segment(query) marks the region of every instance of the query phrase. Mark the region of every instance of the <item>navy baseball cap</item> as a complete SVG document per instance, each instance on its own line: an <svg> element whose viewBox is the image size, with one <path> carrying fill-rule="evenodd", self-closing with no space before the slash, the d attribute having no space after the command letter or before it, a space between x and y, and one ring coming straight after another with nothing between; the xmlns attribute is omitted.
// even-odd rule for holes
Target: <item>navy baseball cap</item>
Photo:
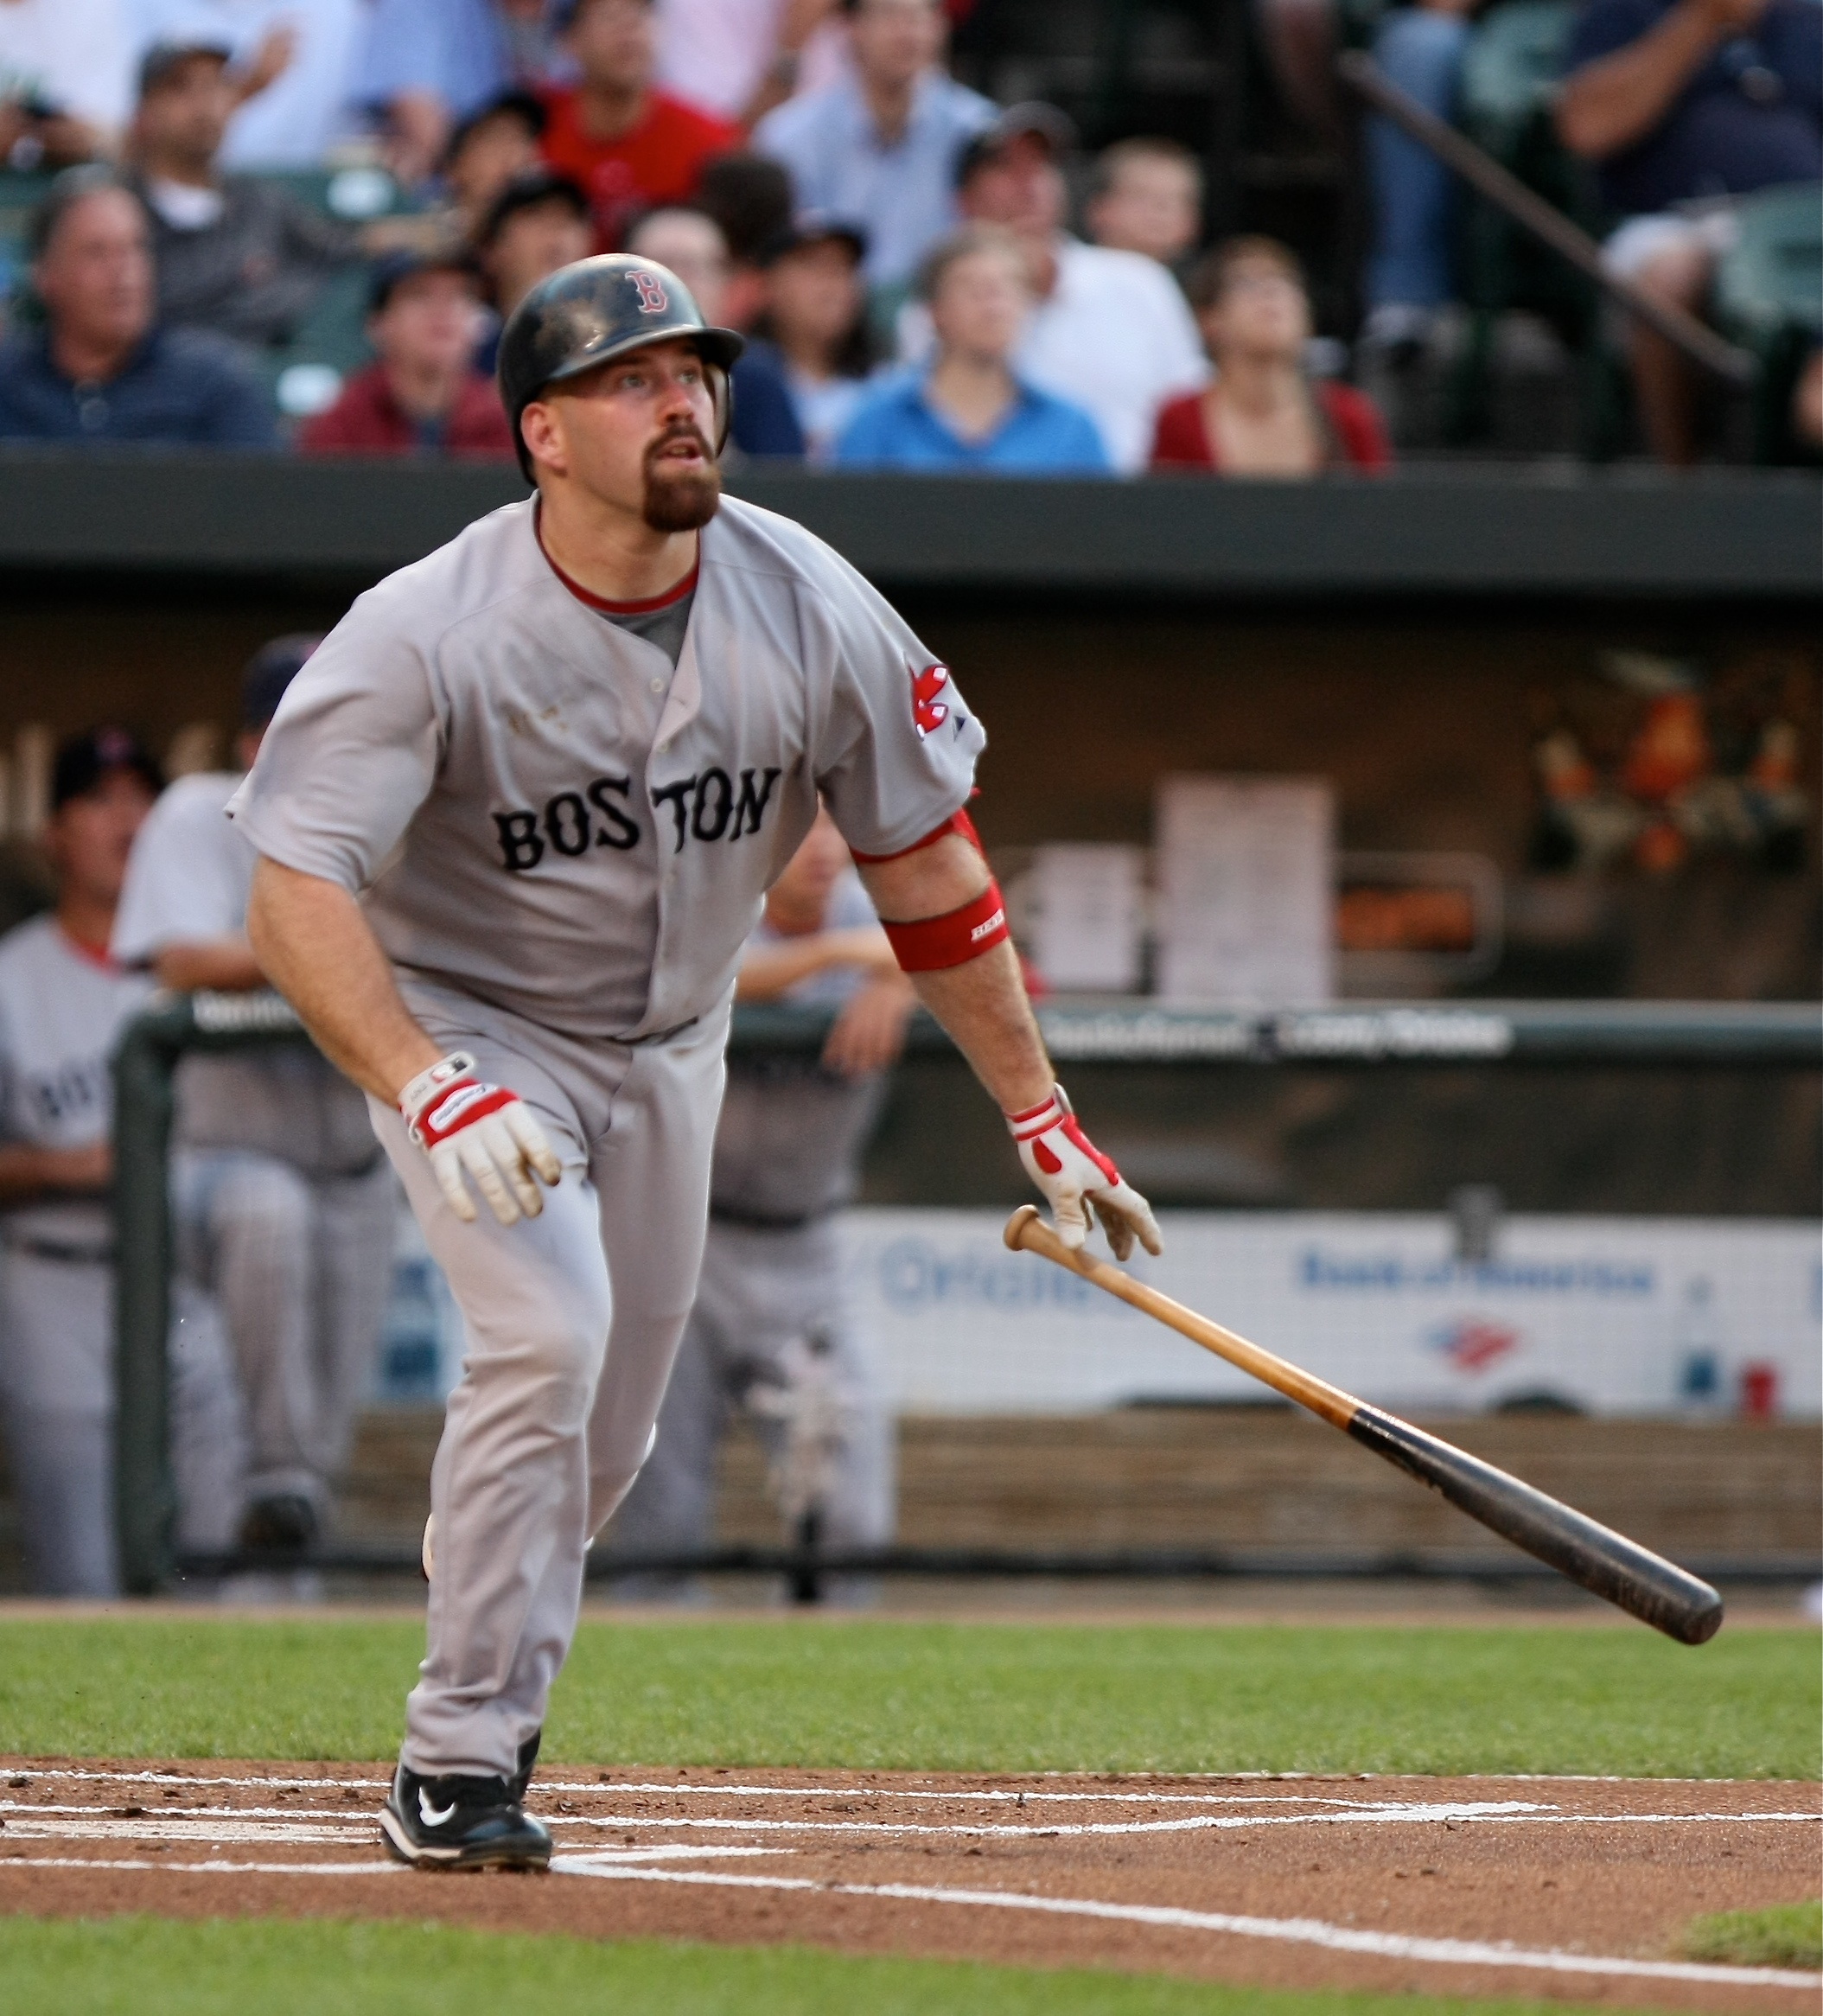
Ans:
<svg viewBox="0 0 1823 2016"><path fill-rule="evenodd" d="M241 727L249 730L262 730L271 722L290 683L322 640L316 634L293 633L272 639L257 651L244 668L241 682Z"/></svg>
<svg viewBox="0 0 1823 2016"><path fill-rule="evenodd" d="M142 99L171 78L191 59L199 57L220 61L225 67L233 60L233 48L226 41L205 36L161 40L150 45L141 60L138 74L138 94Z"/></svg>
<svg viewBox="0 0 1823 2016"><path fill-rule="evenodd" d="M370 271L368 313L378 314L384 310L397 288L408 279L423 273L455 272L471 279L478 290L481 281L474 257L465 247L453 245L441 251L403 249L386 253L375 262Z"/></svg>
<svg viewBox="0 0 1823 2016"><path fill-rule="evenodd" d="M70 736L59 743L54 758L50 803L54 811L93 790L106 777L123 771L137 776L155 795L163 788L163 775L156 760L131 732L118 727L100 726Z"/></svg>
<svg viewBox="0 0 1823 2016"><path fill-rule="evenodd" d="M965 187L976 169L1021 139L1034 139L1042 143L1054 161L1064 162L1078 149L1079 135L1074 122L1061 109L1042 101L1029 100L1008 108L969 142L957 160L953 179L958 188Z"/></svg>
<svg viewBox="0 0 1823 2016"><path fill-rule="evenodd" d="M869 243L865 228L858 223L828 213L801 211L763 242L756 255L756 263L764 269L797 251L813 245L837 243L848 246L857 265L865 260Z"/></svg>

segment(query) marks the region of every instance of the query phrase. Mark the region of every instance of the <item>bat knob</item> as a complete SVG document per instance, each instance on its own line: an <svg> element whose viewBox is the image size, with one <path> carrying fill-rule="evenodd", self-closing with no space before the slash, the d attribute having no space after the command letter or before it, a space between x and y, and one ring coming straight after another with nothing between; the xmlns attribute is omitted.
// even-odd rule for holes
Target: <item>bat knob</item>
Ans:
<svg viewBox="0 0 1823 2016"><path fill-rule="evenodd" d="M1042 1218L1040 1207L1028 1203L1018 1208L1009 1219L1004 1231L1004 1242L1008 1248L1015 1251L1024 1250L1026 1244L1025 1234L1029 1227Z"/></svg>

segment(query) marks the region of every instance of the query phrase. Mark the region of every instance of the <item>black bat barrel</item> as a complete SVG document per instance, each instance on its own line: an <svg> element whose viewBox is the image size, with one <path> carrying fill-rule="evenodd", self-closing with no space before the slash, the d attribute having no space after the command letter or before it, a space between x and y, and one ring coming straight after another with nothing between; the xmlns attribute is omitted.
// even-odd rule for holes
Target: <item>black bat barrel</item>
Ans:
<svg viewBox="0 0 1823 2016"><path fill-rule="evenodd" d="M1472 1455L1372 1407L1362 1405L1348 1423L1351 1437L1430 1487L1475 1519L1582 1586L1683 1643L1699 1645L1713 1636L1721 1625L1724 1607L1717 1590L1660 1556Z"/></svg>

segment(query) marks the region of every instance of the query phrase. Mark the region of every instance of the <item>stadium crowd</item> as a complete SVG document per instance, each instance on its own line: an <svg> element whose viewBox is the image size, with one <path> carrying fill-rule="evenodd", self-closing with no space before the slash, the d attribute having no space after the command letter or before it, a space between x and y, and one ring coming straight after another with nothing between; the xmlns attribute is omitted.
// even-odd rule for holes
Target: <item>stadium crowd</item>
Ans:
<svg viewBox="0 0 1823 2016"><path fill-rule="evenodd" d="M0 0L0 151L14 171L60 170L29 221L0 362L0 437L507 456L512 446L488 385L501 321L540 276L592 249L636 249L677 268L714 314L753 338L737 386L735 446L745 454L906 468L1129 474L1152 468L1290 475L1386 465L1387 432L1362 394L1310 360L1348 358L1342 345L1312 346L1310 304L1295 254L1267 239L1204 246L1202 163L1174 141L1132 137L1083 159L1071 121L1048 104L996 105L948 73L946 37L962 0ZM1700 311L1743 193L1823 180L1819 0L1580 0L1556 112L1564 145L1592 166L1610 218L1613 266L1678 305ZM1398 364L1429 342L1456 287L1456 209L1448 169L1379 117L1364 129L1373 214L1356 360ZM1415 0L1380 14L1373 52L1386 74L1431 112L1451 114L1471 41L1476 0ZM1332 129L1338 0L1257 0L1259 40L1291 112ZM1643 328L1627 337L1646 439L1669 463L1693 459L1693 385L1678 352ZM1823 369L1813 358L1794 407L1799 433L1823 442Z"/></svg>

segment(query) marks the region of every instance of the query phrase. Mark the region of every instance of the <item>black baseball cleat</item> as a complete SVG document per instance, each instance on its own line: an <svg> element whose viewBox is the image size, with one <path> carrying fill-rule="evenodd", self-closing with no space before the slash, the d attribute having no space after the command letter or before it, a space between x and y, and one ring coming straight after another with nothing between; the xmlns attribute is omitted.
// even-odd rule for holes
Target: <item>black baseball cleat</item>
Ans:
<svg viewBox="0 0 1823 2016"><path fill-rule="evenodd" d="M545 1869L553 1850L550 1834L541 1822L524 1813L517 1792L519 1774L511 1781L498 1776L422 1777L400 1764L379 1819L388 1849L399 1860L420 1869L507 1868Z"/></svg>

